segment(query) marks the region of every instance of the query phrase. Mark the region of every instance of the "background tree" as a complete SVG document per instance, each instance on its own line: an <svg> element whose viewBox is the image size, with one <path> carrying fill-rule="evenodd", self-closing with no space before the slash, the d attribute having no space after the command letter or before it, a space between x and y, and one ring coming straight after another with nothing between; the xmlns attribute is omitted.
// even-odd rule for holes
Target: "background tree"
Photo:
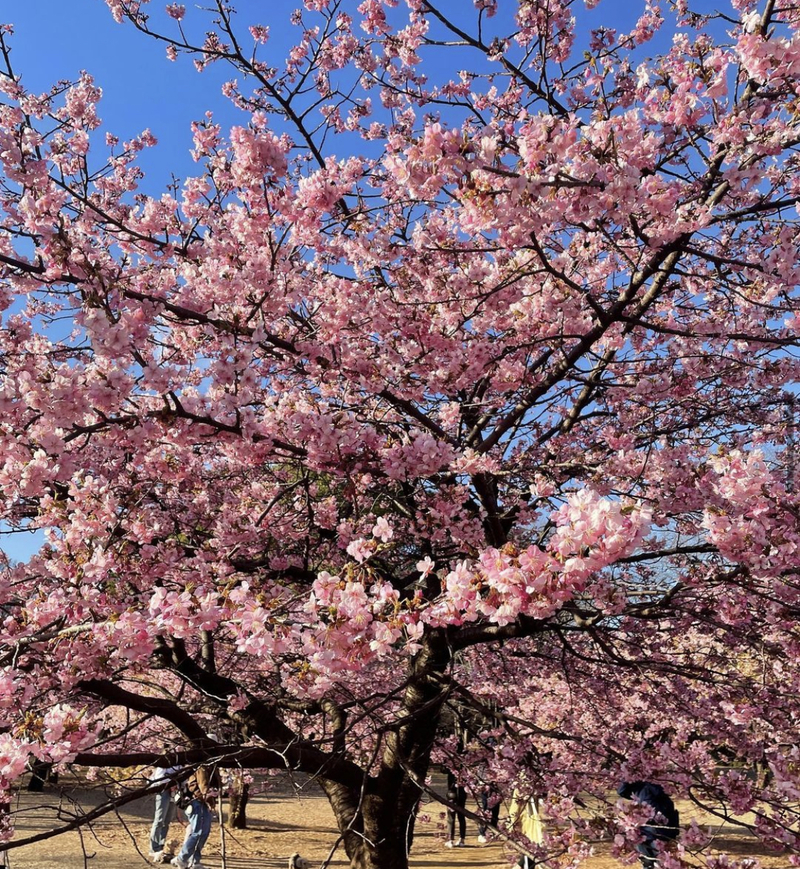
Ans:
<svg viewBox="0 0 800 869"><path fill-rule="evenodd" d="M222 0L210 12L107 0L115 18L164 43L169 56L233 68L225 92L243 112L241 124L224 132L209 115L193 128L198 172L155 197L142 192L137 154L156 143L148 131L128 142L98 141L98 89L88 73L43 95L29 94L11 64L10 27L3 30L0 123L2 301L0 423L2 519L11 528L44 528L48 541L37 555L2 572L2 787L12 787L29 756L101 766L215 759L242 768L282 767L314 774L328 795L353 867L406 867L406 841L432 759L455 765L462 781L547 794L548 854L576 860L588 852L582 833L606 823L629 850L633 818L602 807L619 778L653 778L715 812L754 813L748 825L767 843L796 852L798 669L798 509L793 460L798 304L797 158L800 51L796 0L698 14L681 1L668 11L649 5L619 30L593 25L593 13L563 0L463 4L306 1L289 58L274 67L264 24L239 28ZM459 756L440 723L454 716L471 721L471 741ZM703 848L705 836L694 826L680 848Z"/></svg>

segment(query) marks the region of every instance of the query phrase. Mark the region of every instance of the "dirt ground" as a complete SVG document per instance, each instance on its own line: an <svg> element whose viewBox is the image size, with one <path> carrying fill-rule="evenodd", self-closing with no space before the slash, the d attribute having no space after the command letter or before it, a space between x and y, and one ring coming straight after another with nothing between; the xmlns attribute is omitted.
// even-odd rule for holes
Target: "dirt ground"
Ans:
<svg viewBox="0 0 800 869"><path fill-rule="evenodd" d="M296 851L317 865L329 858L333 868L348 865L342 848L331 854L338 837L327 800L313 784L294 785L287 778L272 778L266 790L254 795L248 807L249 828L243 831L224 829L224 862L220 827L216 822L203 853L203 863L211 869L285 869L289 855ZM12 869L127 869L147 865L148 835L152 814L152 797L125 805L118 815L108 814L81 831L73 831L0 854L0 865ZM444 813L436 802L422 806L410 862L412 869L508 869L513 857L508 847L499 841L478 845L476 825L467 821L467 848L445 849L444 845ZM58 787L48 784L43 794L21 791L12 808L18 840L70 822L78 805L84 812L101 801L101 794L64 778ZM759 855L752 839L737 830L716 825L715 850L726 850L738 857L759 856L762 867L781 869L788 865L785 857ZM594 844L595 855L586 864L589 869L613 869L623 864L610 856L607 842ZM184 828L176 821L170 831L171 845L178 847ZM683 820L688 821L693 816L680 806Z"/></svg>

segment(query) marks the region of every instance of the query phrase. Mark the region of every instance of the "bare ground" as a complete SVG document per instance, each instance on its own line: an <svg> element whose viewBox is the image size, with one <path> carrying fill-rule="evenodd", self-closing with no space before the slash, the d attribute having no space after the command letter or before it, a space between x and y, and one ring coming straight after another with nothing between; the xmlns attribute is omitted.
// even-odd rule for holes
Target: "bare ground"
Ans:
<svg viewBox="0 0 800 869"><path fill-rule="evenodd" d="M296 851L317 865L329 858L331 867L348 866L343 849L335 849L338 839L333 817L326 799L317 788L307 782L300 788L282 776L271 780L266 791L254 795L248 807L248 830L224 829L224 863L221 830L216 821L202 858L209 869L285 869L289 855ZM13 869L125 869L147 865L148 835L152 814L152 797L125 805L117 815L109 813L81 831L72 831L0 854L0 865ZM507 869L513 860L511 849L501 841L478 845L475 825L468 820L466 848L444 848L444 813L439 803L424 804L417 826L411 858L411 869L479 869L483 867ZM20 792L12 808L18 839L65 825L75 815L77 806L84 812L101 801L101 792L67 779L60 788L48 785L44 793ZM766 869L783 869L788 862L785 856L763 855L754 839L732 827L720 825L712 819L698 818L699 823L712 821L715 832L714 850L727 851L738 857L757 857ZM595 856L587 863L588 869L612 869L623 864L610 856L608 842L594 843ZM171 844L176 850L182 838L183 826L175 821L170 831ZM684 822L694 817L690 808L680 805Z"/></svg>

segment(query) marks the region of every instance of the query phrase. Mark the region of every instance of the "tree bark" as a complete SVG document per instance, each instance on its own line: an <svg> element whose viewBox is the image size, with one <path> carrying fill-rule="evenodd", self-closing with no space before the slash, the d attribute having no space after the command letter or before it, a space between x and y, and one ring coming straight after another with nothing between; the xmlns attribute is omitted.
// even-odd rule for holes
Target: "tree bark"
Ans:
<svg viewBox="0 0 800 869"><path fill-rule="evenodd" d="M395 794L387 793L365 792L358 796L336 784L323 783L338 824L351 869L408 869L409 831L413 826L416 804L411 815L398 809L399 800ZM366 786L368 790L375 790L374 780Z"/></svg>
<svg viewBox="0 0 800 869"><path fill-rule="evenodd" d="M249 796L249 787L248 783L244 781L244 774L240 772L234 772L231 778L229 794L229 823L232 828L237 829L247 829L246 808Z"/></svg>
<svg viewBox="0 0 800 869"><path fill-rule="evenodd" d="M398 726L388 731L378 748L382 750L380 765L375 775L366 775L359 789L321 777L320 782L331 804L352 869L408 869L408 857L412 842L414 825L422 793L422 785L429 768L430 756L447 692L438 677L444 673L451 659L451 645L443 632L432 631L426 638L422 649L412 661Z"/></svg>

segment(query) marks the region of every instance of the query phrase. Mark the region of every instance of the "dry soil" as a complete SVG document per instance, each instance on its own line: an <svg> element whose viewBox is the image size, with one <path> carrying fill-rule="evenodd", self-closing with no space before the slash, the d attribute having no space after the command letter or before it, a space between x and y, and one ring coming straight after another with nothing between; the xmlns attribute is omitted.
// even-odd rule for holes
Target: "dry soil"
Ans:
<svg viewBox="0 0 800 869"><path fill-rule="evenodd" d="M285 869L289 855L296 851L318 866L329 857L332 868L348 865L343 850L336 848L337 833L328 802L312 782L294 783L285 777L276 777L250 799L247 831L224 829L224 862L223 857L223 835L217 820L202 857L209 869ZM126 869L147 865L148 834L152 813L152 797L125 805L118 815L108 814L88 827L7 851L0 856L8 869ZM436 802L423 805L410 861L412 869L481 869L508 869L514 856L502 841L478 845L476 827L469 821L467 847L451 849L444 848L444 813ZM17 840L69 823L76 812L86 811L101 801L101 793L72 777L62 778L58 786L48 784L42 794L20 791L13 808ZM782 869L789 864L785 857L760 854L752 838L711 818L697 818L716 832L715 849L731 851L738 857L758 856L767 869ZM609 843L594 843L595 856L587 863L588 869L613 869L624 864L609 855ZM184 828L176 821L169 832L173 847L180 844ZM680 806L684 823L693 817L689 806Z"/></svg>

